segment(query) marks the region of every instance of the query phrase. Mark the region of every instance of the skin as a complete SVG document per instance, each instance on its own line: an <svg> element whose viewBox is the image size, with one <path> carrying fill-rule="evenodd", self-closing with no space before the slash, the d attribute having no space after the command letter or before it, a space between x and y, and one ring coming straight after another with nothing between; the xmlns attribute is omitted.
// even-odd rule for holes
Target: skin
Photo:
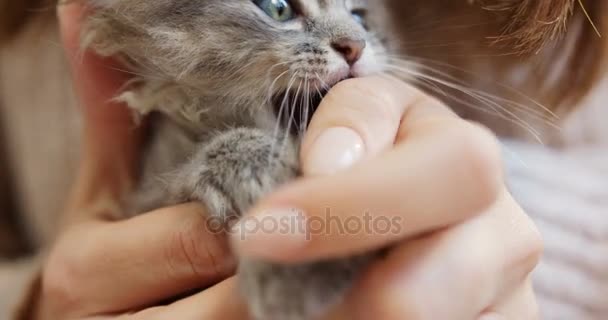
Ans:
<svg viewBox="0 0 608 320"><path fill-rule="evenodd" d="M342 256L397 243L385 259L370 268L347 299L328 319L461 319L465 320L538 319L537 310L528 275L538 262L542 247L540 238L534 226L504 188L498 147L494 137L485 129L460 119L439 102L404 84L381 78L347 81L334 89L322 104L305 139L302 154L306 178L286 187L264 200L251 212L250 217L285 208L299 208L308 218L323 217L324 208L330 206L333 214L343 218L357 216L363 207L371 214L401 218L400 232L388 235L316 234L305 240L301 234L252 234L244 239L234 237L232 244L238 254L288 263ZM79 177L75 185L62 235L50 252L43 270L43 286L37 314L42 319L247 319L247 313L235 290L234 259L229 253L227 239L205 232L205 210L195 203L166 208L125 221L114 220L121 209L121 197L133 187L140 138L124 106L109 102L127 78L107 66L112 64L88 53L78 54L78 31L83 10L76 3L60 7L59 14L64 43L72 67L85 121L85 147ZM319 165L311 155L325 130L336 127L347 128L355 132L364 151L349 163ZM159 303L176 296L188 296L173 303Z"/></svg>

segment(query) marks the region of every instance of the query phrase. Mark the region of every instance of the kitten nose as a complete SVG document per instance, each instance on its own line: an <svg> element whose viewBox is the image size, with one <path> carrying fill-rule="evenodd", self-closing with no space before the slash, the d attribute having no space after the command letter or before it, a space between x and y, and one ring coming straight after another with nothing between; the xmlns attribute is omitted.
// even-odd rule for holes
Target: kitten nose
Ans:
<svg viewBox="0 0 608 320"><path fill-rule="evenodd" d="M361 58L363 51L366 46L366 42L363 40L347 38L341 38L333 41L331 45L334 50L342 55L348 64L352 66Z"/></svg>

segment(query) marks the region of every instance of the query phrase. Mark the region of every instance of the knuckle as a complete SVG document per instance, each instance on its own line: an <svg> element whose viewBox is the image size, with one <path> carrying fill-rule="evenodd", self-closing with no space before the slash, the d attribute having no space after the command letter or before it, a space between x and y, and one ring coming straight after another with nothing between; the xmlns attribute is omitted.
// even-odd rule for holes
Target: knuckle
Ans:
<svg viewBox="0 0 608 320"><path fill-rule="evenodd" d="M66 309L70 306L78 305L78 296L72 293L74 292L72 284L74 282L71 276L72 272L66 271L70 269L66 263L57 258L50 258L43 271L41 287L43 297L52 297L52 301L55 306L62 306L61 309Z"/></svg>
<svg viewBox="0 0 608 320"><path fill-rule="evenodd" d="M479 209L485 209L495 202L504 188L503 183L503 167L500 147L497 138L487 129L481 126L465 121L459 121L459 124L454 126L447 134L454 143L455 151L458 155L459 159L459 163L462 167L463 173L471 177L475 177L475 183L477 184L475 197L479 202Z"/></svg>
<svg viewBox="0 0 608 320"><path fill-rule="evenodd" d="M42 296L52 300L52 306L61 312L74 309L79 306L84 298L79 289L79 283L82 284L86 279L86 256L87 254L85 250L71 250L71 239L68 235L58 241L56 245L47 258L41 276L41 284Z"/></svg>
<svg viewBox="0 0 608 320"><path fill-rule="evenodd" d="M422 301L425 294L417 290L416 281L409 276L401 277L399 285L393 285L394 275L394 271L391 271L392 266L386 269L387 265L374 267L364 275L354 300L351 301L356 319L383 319L388 320L409 319L413 320L424 319L430 319L428 316L428 308L429 304Z"/></svg>
<svg viewBox="0 0 608 320"><path fill-rule="evenodd" d="M165 252L166 256L167 266L169 274L179 276L185 273L192 273L201 278L213 278L225 275L228 271L226 261L230 259L230 254L224 238L220 236L207 231L204 219L197 219L194 221L189 221L181 228L175 231Z"/></svg>
<svg viewBox="0 0 608 320"><path fill-rule="evenodd" d="M337 99L337 97L351 96L361 97L361 101L367 102L363 104L356 103L349 106L349 110L351 109L355 112L363 115L365 120L376 120L382 122L391 121L389 122L400 121L401 115L395 97L387 90L381 90L360 79L350 79L339 83L329 92L328 97L331 99ZM353 101L360 101L358 99Z"/></svg>
<svg viewBox="0 0 608 320"><path fill-rule="evenodd" d="M544 251L544 244L543 239L539 231L534 227L533 228L529 235L527 240L528 244L528 252L527 256L528 256L530 261L535 265L539 262L541 258Z"/></svg>
<svg viewBox="0 0 608 320"><path fill-rule="evenodd" d="M534 222L515 201L511 196L507 194L505 210L501 211L502 216L499 221L510 221L509 232L510 237L506 238L509 253L505 262L505 268L512 271L513 275L517 277L517 281L523 281L528 278L529 274L537 267L541 260L544 250L544 242L540 231Z"/></svg>
<svg viewBox="0 0 608 320"><path fill-rule="evenodd" d="M544 251L544 243L541 234L529 217L522 213L527 221L524 233L521 238L524 244L518 260L523 269L524 275L525 277L534 270L540 261Z"/></svg>

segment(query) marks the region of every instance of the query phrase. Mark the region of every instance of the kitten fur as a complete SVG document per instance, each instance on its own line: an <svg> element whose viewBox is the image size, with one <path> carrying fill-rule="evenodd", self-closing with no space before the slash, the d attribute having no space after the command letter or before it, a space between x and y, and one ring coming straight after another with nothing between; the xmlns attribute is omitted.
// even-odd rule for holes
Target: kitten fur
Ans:
<svg viewBox="0 0 608 320"><path fill-rule="evenodd" d="M359 0L291 0L298 13L297 19L285 22L275 21L250 0L89 0L94 9L87 23L82 43L104 56L118 56L135 76L128 89L119 97L140 115L151 115L152 132L144 161L141 185L134 199L134 214L166 205L189 201L199 201L207 206L209 214L227 221L243 214L262 197L281 185L297 177L299 172L298 151L302 131L324 92L341 80L380 72L385 49L379 38L351 14L366 8L366 2ZM341 300L360 273L379 253L372 253L361 256L290 266L246 259L239 263L240 286L253 315L259 320L301 320L316 319ZM347 56L353 53L352 46L365 44L356 63L349 64Z"/></svg>

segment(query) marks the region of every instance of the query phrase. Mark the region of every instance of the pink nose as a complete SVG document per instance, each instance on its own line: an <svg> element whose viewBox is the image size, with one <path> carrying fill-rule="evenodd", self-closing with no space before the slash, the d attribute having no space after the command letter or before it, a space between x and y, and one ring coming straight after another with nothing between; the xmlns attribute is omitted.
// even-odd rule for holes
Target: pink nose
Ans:
<svg viewBox="0 0 608 320"><path fill-rule="evenodd" d="M364 40L360 40L347 38L341 38L333 41L331 45L334 50L343 56L346 62L351 66L352 66L359 61L366 46L366 42Z"/></svg>

